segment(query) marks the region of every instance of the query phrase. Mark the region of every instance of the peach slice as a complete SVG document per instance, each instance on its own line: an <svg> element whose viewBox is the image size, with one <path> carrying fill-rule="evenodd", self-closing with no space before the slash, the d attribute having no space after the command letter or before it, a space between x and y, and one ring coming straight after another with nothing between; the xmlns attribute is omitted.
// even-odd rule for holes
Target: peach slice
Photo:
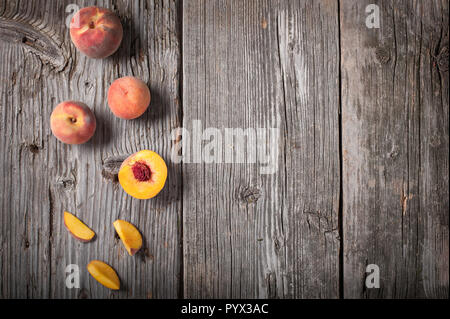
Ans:
<svg viewBox="0 0 450 319"><path fill-rule="evenodd" d="M116 290L120 290L120 282L119 278L117 274L113 268L107 264L101 261L97 260L93 260L88 264L87 269L91 276L104 286L110 289Z"/></svg>
<svg viewBox="0 0 450 319"><path fill-rule="evenodd" d="M157 195L162 189L164 187L167 176L167 167L163 159L155 152L148 150L142 150L128 157L121 165L118 175L119 182L125 192L134 197L140 199L148 199Z"/></svg>
<svg viewBox="0 0 450 319"><path fill-rule="evenodd" d="M64 211L64 223L69 232L77 239L83 242L88 242L92 240L95 236L95 232L92 230L87 226L79 219L72 214L66 211L65 213Z"/></svg>
<svg viewBox="0 0 450 319"><path fill-rule="evenodd" d="M135 226L128 222L123 220L116 220L113 224L115 229L123 243L130 256L132 256L141 248L142 244L142 237L141 235Z"/></svg>

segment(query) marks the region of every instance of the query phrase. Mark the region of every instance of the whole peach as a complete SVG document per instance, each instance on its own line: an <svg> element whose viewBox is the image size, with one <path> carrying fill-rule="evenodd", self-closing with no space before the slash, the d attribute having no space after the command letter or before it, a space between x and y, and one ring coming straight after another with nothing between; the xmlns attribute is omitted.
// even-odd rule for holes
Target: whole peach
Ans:
<svg viewBox="0 0 450 319"><path fill-rule="evenodd" d="M108 91L108 104L112 112L118 117L124 119L133 119L142 115L148 107L151 99L150 91L147 85L142 81L134 77L126 76L128 77L123 77L116 80L112 83Z"/></svg>
<svg viewBox="0 0 450 319"><path fill-rule="evenodd" d="M87 142L94 134L96 127L96 120L94 115L88 106L83 103L74 101L66 101L57 105L53 111L50 118L50 124L53 135L62 142L69 144L81 144Z"/></svg>
<svg viewBox="0 0 450 319"><path fill-rule="evenodd" d="M72 19L70 25L70 33L71 39L75 46L84 54L92 58L104 58L110 56L119 48L123 35L123 29L120 20L114 13L107 9L95 7L86 7L77 12Z"/></svg>

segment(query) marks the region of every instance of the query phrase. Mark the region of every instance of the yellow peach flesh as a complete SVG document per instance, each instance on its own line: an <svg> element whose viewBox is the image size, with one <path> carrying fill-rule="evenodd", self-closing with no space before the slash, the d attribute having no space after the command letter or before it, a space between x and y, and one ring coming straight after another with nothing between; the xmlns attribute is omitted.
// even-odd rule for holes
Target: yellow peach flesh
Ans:
<svg viewBox="0 0 450 319"><path fill-rule="evenodd" d="M136 153L127 158L122 164L118 175L119 181L123 189L130 195L139 199L148 199L157 195L162 189L164 187L167 176L167 167L163 159L155 152L147 150L143 150ZM149 180L137 180L136 170L133 171L133 167L136 169L136 165L146 165L150 171Z"/></svg>
<svg viewBox="0 0 450 319"><path fill-rule="evenodd" d="M142 244L142 237L136 227L130 223L122 220L116 220L113 224L117 233L118 234L130 256L132 256L141 248Z"/></svg>
<svg viewBox="0 0 450 319"><path fill-rule="evenodd" d="M69 232L77 239L81 241L86 242L90 241L94 238L95 234L96 233L87 226L79 219L72 214L68 212L64 212L64 223Z"/></svg>
<svg viewBox="0 0 450 319"><path fill-rule="evenodd" d="M120 289L120 282L119 278L117 274L113 268L107 264L101 261L97 260L93 260L88 264L87 269L94 279L95 279L100 283L106 287L110 289L116 290Z"/></svg>

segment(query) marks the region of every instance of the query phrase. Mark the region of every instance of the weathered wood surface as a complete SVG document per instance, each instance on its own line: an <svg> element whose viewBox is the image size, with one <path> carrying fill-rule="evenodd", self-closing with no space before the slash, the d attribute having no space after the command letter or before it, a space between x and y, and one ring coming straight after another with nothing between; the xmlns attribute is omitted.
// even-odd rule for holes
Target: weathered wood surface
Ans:
<svg viewBox="0 0 450 319"><path fill-rule="evenodd" d="M114 1L114 7L110 1L76 2L81 7L95 4L113 9L120 15L126 36L118 52L110 58L102 60L89 59L77 52L71 42L65 21L68 14L65 10L70 1L54 3L50 1L3 1L1 7L1 36L9 40L1 43L0 53L2 84L1 115L1 171L2 175L1 220L1 259L1 297L116 298L175 298L179 296L180 275L181 167L168 161L169 174L165 190L155 200L141 201L127 196L114 179L114 171L126 156L141 149L153 149L170 160L170 135L165 133L179 125L179 75L180 55L178 3L174 1ZM67 99L80 100L91 106L97 118L97 130L92 141L80 146L70 146L60 143L52 136L49 125L49 115L56 104ZM107 88L116 77L134 75L148 83L152 93L152 108L138 120L126 121L114 117L107 106L106 97ZM144 249L135 257L129 256L115 234L112 222L119 217L138 226L144 237ZM115 267L124 288L118 292L111 292L97 283L84 269L91 259L100 259ZM81 244L69 235L63 226L62 215L63 210L72 211L96 231L97 237L93 243ZM69 264L77 264L80 268L82 289L67 289L64 284L66 276L65 267Z"/></svg>
<svg viewBox="0 0 450 319"><path fill-rule="evenodd" d="M203 128L214 127L222 131L226 128L277 128L280 136L279 142L267 144L276 149L277 169L273 174L261 174L262 164L183 164L184 274L184 297L197 298L214 297L229 298L274 298L339 297L339 244L338 223L339 201L339 137L338 133L339 87L338 5L336 1L317 2L231 1L199 1L183 2L183 123L186 128L192 127L194 120L201 119ZM232 147L223 142L223 148Z"/></svg>
<svg viewBox="0 0 450 319"><path fill-rule="evenodd" d="M324 0L320 1L206 1L194 0L86 1L0 0L0 294L0 298L175 298L212 297L287 298L343 298L448 297L448 182L449 148L448 1L397 1ZM280 134L275 145L278 163L275 174L260 174L267 164L193 163L195 142L183 136L183 154L192 156L181 164L172 161L172 129L182 126L192 134L195 119L201 121L202 129L217 128L223 138L225 128L275 128ZM66 23L68 4L105 6L118 13L124 26L124 41L116 55L103 60L91 60L78 53L71 43ZM157 198L142 202L124 194L114 176L123 157L146 147L162 154L169 166L169 177L164 191ZM93 140L82 146L68 146L56 141L49 129L49 115L56 104L67 99L81 100L92 107L99 123ZM136 75L148 83L152 92L152 108L137 120L125 121L115 118L107 107L105 93L115 77ZM112 223L117 217L135 223L144 235L145 248L136 256L130 258L114 233ZM117 292L108 291L89 276L85 268L91 258L109 262L118 272L124 288ZM95 242L83 245L68 235L61 221L64 209L75 213L98 233ZM67 264L78 264L81 272L81 289L67 289L64 284ZM366 265L373 263L380 267L381 289L365 289ZM380 29L368 29L365 24L367 4L378 3L381 17ZM220 153L235 150L222 141ZM214 139L208 135L202 145Z"/></svg>
<svg viewBox="0 0 450 319"><path fill-rule="evenodd" d="M448 1L347 1L341 1L342 130L343 142L343 180L344 296L350 298L395 298L448 297L449 255L449 231L448 226L449 198L449 111L448 50L449 46ZM364 276L367 264L379 265L382 285L379 289L365 289ZM378 3L380 10L381 20L379 29L368 29L365 24L365 7L372 3Z"/></svg>

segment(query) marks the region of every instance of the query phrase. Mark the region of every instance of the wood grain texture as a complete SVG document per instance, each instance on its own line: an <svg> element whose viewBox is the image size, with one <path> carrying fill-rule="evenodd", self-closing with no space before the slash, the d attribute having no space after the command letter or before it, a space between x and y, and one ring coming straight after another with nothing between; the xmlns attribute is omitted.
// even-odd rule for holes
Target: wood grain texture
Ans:
<svg viewBox="0 0 450 319"><path fill-rule="evenodd" d="M344 298L448 298L449 252L448 222L449 202L449 100L448 56L449 40L448 18L449 12L448 1L357 1L343 0L340 7L341 29L343 171ZM380 269L380 289L365 289L366 264L377 264ZM379 29L367 29L365 7L374 2L380 7L381 24Z"/></svg>
<svg viewBox="0 0 450 319"><path fill-rule="evenodd" d="M56 4L48 1L2 1L0 8L0 33L2 37L0 54L1 64L1 163L2 183L1 210L1 296L7 298L139 298L177 298L179 293L180 275L181 166L169 162L171 145L170 136L166 132L179 125L179 81L180 57L178 1L113 1L73 1L60 1ZM65 22L67 17L66 6L74 3L82 7L92 5L107 7L118 13L124 27L124 40L118 52L109 58L101 60L90 59L77 52L71 42ZM145 201L130 198L118 185L116 175L118 166L125 157L142 149L153 149L168 160L169 174L166 187L156 199ZM92 140L81 146L71 146L60 143L52 136L49 125L49 115L57 103L69 99L82 101L93 109L97 119L97 130ZM136 76L147 82L152 93L151 107L140 119L126 122L114 117L107 106L106 92L113 79L127 75ZM134 257L129 257L115 234L112 222L119 218L129 221L139 228L144 238L144 248ZM111 292L96 282L86 271L86 264L93 259L103 260L115 268L121 280L122 288L119 292ZM72 212L97 232L97 239L88 245L80 243L70 236L63 225L62 214L65 209ZM80 267L81 289L66 289L65 284L67 264L76 264Z"/></svg>
<svg viewBox="0 0 450 319"><path fill-rule="evenodd" d="M323 0L319 1L159 0L66 0L50 1L0 0L0 257L0 298L411 298L448 298L449 278L449 86L449 8L446 0ZM117 53L107 59L92 60L79 53L71 43L66 22L74 3L80 7L95 5L110 8L118 14L124 27L124 40ZM162 154L168 165L169 176L164 191L152 200L140 201L125 194L117 182L117 169L128 154L147 148ZM52 110L61 100L79 100L92 107L97 119L97 130L91 142L73 147L59 142L51 135L49 119ZM141 118L129 122L113 116L106 103L106 91L113 80L126 75L138 76L148 84L152 93L151 107ZM134 223L144 236L144 247L135 257L129 257L111 225L117 217ZM117 269L122 285L121 291L109 291L87 274L86 266L91 259L101 259ZM96 240L86 245L75 240L64 228L62 211L69 210L97 232ZM240 129L248 135L244 143L258 146L257 163L247 163L251 158L250 148L225 140L227 128ZM80 266L81 289L67 289L65 267L71 263ZM368 289L365 285L367 264L380 266L380 289ZM366 28L366 6L375 3L380 7L380 29ZM223 162L226 153L235 155L233 163L205 163L212 144ZM274 174L262 174L272 150L276 160ZM196 145L194 130L195 123L209 129ZM173 150L182 145L183 162L174 161ZM174 139L173 130L182 126L189 133Z"/></svg>
<svg viewBox="0 0 450 319"><path fill-rule="evenodd" d="M183 125L189 132L193 131L193 121L200 120L204 128L211 127L219 129L223 134L225 128L278 128L280 136L279 142L268 144L277 150L277 171L273 174L261 174L262 164L229 164L183 163L184 275L184 296L190 298L277 298L338 297L339 290L338 267L339 244L338 223L339 191L339 74L338 7L336 1L290 1L184 1L183 6ZM223 144L223 151L236 145Z"/></svg>

